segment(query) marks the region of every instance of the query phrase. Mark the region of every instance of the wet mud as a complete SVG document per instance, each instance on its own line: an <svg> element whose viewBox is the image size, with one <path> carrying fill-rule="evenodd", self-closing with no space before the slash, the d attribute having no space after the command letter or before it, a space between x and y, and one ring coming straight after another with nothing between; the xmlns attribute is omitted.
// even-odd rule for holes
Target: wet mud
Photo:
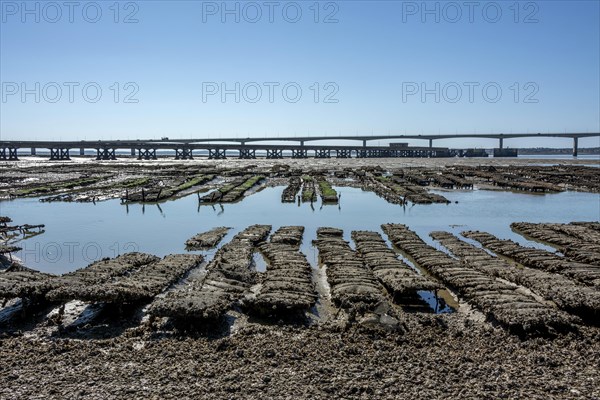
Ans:
<svg viewBox="0 0 600 400"><path fill-rule="evenodd" d="M350 234L355 246L345 240L343 231L335 227L318 229L316 242L320 264L311 267L301 247L306 232L302 226L283 226L269 236L271 226L252 225L223 245L217 231L197 238L198 245L218 247L212 259L190 254L159 257L138 253L103 260L63 276L40 273L14 262L0 272L0 342L4 356L0 361L0 398L36 398L352 398L535 398L540 399L599 398L600 341L598 279L598 221L567 224L513 224L514 231L555 247L559 253L529 248L482 233L465 232L463 238L442 231L430 234L448 253L432 248L406 226L388 223L382 228L394 246L390 248L379 232L357 230ZM598 192L598 169L574 165L555 166L507 165L497 162L486 165L422 165L389 161L384 169L377 160L352 160L354 164L289 161L262 165L231 163L74 163L0 164L0 198L39 197L52 201L100 201L119 197L126 203L164 201L197 192L199 198L218 191L212 202L238 201L261 187L287 185L281 201L316 203L325 191L346 185L364 189L397 205L443 203L447 200L429 190L512 190L532 195L570 190ZM401 304L414 300L416 292L443 290L445 286L459 302L457 311L446 315L424 310L406 311ZM266 261L265 272L257 270L254 260L259 252ZM421 274L410 265L414 264L431 274ZM2 244L10 256L10 242ZM325 303L329 313L319 313Z"/></svg>

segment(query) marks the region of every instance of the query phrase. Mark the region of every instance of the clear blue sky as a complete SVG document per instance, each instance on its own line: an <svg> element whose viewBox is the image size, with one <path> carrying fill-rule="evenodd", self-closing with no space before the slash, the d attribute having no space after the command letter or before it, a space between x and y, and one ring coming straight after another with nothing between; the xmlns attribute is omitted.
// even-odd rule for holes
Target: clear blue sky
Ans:
<svg viewBox="0 0 600 400"><path fill-rule="evenodd" d="M396 133L533 132L600 131L600 7L598 1L554 1L520 2L477 2L472 10L460 2L426 2L427 9L440 11L427 14L422 2L374 1L302 2L250 2L152 1L120 2L118 16L113 1L80 2L71 10L61 2L27 2L28 14L22 3L2 0L0 33L1 123L1 139L111 139L181 137ZM507 145L570 147L570 140L532 140L506 141ZM236 82L240 84L238 104L232 92L221 99L221 83L234 91ZM600 146L600 139L580 140L581 146ZM274 82L272 103L265 82ZM93 103L97 86L103 91L98 101ZM240 9L238 14L226 14L223 8ZM296 86L302 90L302 96L294 103ZM125 102L125 95L138 91L130 97L138 103ZM69 99L69 82L73 82L73 98ZM475 145L492 145L491 141L482 140ZM57 99L56 85L61 87L62 96ZM102 15L97 17L95 4L99 4ZM258 99L255 81L263 92ZM503 94L495 103L497 87ZM319 99L315 102L316 83L319 87ZM286 98L282 87L289 83ZM120 95L115 103L116 83ZM303 15L297 19L297 4ZM422 98L422 88L431 91ZM87 83L87 99L82 91ZM458 145L440 142L435 145Z"/></svg>

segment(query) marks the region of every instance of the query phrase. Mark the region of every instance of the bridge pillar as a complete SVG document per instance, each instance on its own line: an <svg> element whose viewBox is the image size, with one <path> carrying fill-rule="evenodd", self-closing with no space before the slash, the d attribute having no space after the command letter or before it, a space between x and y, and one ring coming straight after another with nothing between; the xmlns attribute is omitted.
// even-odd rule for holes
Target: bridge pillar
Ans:
<svg viewBox="0 0 600 400"><path fill-rule="evenodd" d="M217 148L215 149L209 149L209 159L226 159L226 151L225 149L221 149Z"/></svg>
<svg viewBox="0 0 600 400"><path fill-rule="evenodd" d="M429 148L432 148L433 146L433 139L429 139Z"/></svg>
<svg viewBox="0 0 600 400"><path fill-rule="evenodd" d="M283 157L283 151L279 149L275 149L271 150L267 149L267 154L266 158L269 159L282 159Z"/></svg>
<svg viewBox="0 0 600 400"><path fill-rule="evenodd" d="M308 158L308 153L306 149L292 149L292 158L295 159L301 159Z"/></svg>
<svg viewBox="0 0 600 400"><path fill-rule="evenodd" d="M18 149L16 148L11 147L7 148L0 148L0 160L5 161L18 161L17 151Z"/></svg>
<svg viewBox="0 0 600 400"><path fill-rule="evenodd" d="M134 157L136 156L136 150L135 148L131 148L131 156Z"/></svg>
<svg viewBox="0 0 600 400"><path fill-rule="evenodd" d="M501 136L499 139L499 149L503 149L503 139Z"/></svg>
<svg viewBox="0 0 600 400"><path fill-rule="evenodd" d="M50 148L50 160L70 160L70 155L69 153L70 149L56 148Z"/></svg>
<svg viewBox="0 0 600 400"><path fill-rule="evenodd" d="M116 160L116 158L115 149L105 148L97 148L96 151L97 151L97 155L96 160Z"/></svg>
<svg viewBox="0 0 600 400"><path fill-rule="evenodd" d="M141 159L148 160L155 160L157 159L156 154L156 149L146 149L140 148L139 151L138 156L138 160L143 160Z"/></svg>
<svg viewBox="0 0 600 400"><path fill-rule="evenodd" d="M239 151L239 159L256 159L255 149L249 149L241 148Z"/></svg>
<svg viewBox="0 0 600 400"><path fill-rule="evenodd" d="M578 139L579 138L575 137L573 139L573 156L576 157L578 156Z"/></svg>
<svg viewBox="0 0 600 400"><path fill-rule="evenodd" d="M330 158L331 156L331 151L328 149L318 149L316 150L315 151L315 158Z"/></svg>
<svg viewBox="0 0 600 400"><path fill-rule="evenodd" d="M367 145L367 140L362 140L363 144L363 147L366 147Z"/></svg>
<svg viewBox="0 0 600 400"><path fill-rule="evenodd" d="M36 155L36 149L37 148L33 147L31 149L31 155L34 156Z"/></svg>
<svg viewBox="0 0 600 400"><path fill-rule="evenodd" d="M190 148L185 147L180 149L179 148L175 148L175 159L178 160L192 160L193 158L192 149Z"/></svg>
<svg viewBox="0 0 600 400"><path fill-rule="evenodd" d="M351 150L345 149L339 149L341 150L336 150L336 158L351 158Z"/></svg>
<svg viewBox="0 0 600 400"><path fill-rule="evenodd" d="M84 156L85 154L85 150L84 148L80 148L79 156L80 154L80 156Z"/></svg>

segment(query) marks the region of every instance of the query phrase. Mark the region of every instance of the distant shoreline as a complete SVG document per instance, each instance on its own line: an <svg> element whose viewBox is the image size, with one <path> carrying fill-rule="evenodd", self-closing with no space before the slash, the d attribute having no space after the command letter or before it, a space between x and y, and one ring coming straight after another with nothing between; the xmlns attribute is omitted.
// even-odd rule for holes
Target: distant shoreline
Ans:
<svg viewBox="0 0 600 400"><path fill-rule="evenodd" d="M513 147L517 149L519 155L572 155L574 149L570 148L523 148ZM600 147L594 147L592 148L578 148L579 155L600 155ZM174 154L174 150L157 150L157 155L169 155ZM125 155L129 156L130 152L125 150L117 150L115 153L121 156ZM85 150L85 156L95 156L96 152L93 150ZM49 151L42 151L37 152L36 156L45 156L50 154ZM18 153L18 157L25 157L30 156L29 152ZM491 148L483 148L486 152L490 153L494 150ZM207 154L207 151L201 151L197 154ZM505 148L509 149L512 147L507 147ZM478 146L477 149L481 149ZM454 147L449 149L455 149Z"/></svg>
<svg viewBox="0 0 600 400"><path fill-rule="evenodd" d="M574 149L570 148L543 148L518 148L519 155L571 155ZM579 155L600 155L600 147L594 147L592 148L578 148Z"/></svg>

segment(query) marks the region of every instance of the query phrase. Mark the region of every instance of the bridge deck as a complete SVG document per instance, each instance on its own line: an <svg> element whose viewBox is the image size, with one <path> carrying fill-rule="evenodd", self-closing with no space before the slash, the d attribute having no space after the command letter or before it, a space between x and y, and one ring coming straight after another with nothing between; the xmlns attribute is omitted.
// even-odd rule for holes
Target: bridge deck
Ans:
<svg viewBox="0 0 600 400"><path fill-rule="evenodd" d="M204 150L221 158L225 157L228 151L237 151L240 158L255 158L256 151L267 151L267 157L280 158L283 151L292 152L292 156L306 157L308 151L314 152L317 157L329 157L331 152L336 152L336 156L351 157L353 152L358 157L397 156L445 156L452 155L448 148L440 147L433 147L433 140L474 138L499 139L499 149L503 149L504 139L532 137L572 138L573 142L573 155L577 156L578 138L593 137L600 137L600 133L501 133L497 134L414 135L331 136L307 136L255 138L213 138L146 140L44 141L0 140L0 160L16 160L18 149L29 148L32 155L36 155L36 149L50 149L52 159L70 159L69 149L80 149L80 155L84 155L84 149L95 149L98 153L98 159L114 159L116 150L129 149L134 156L137 150L140 158L156 158L156 150L175 150L177 159L193 158L192 150ZM375 140L396 140L399 139L413 139L428 140L429 147L403 147L367 146L367 142ZM349 145L308 145L304 143L324 140L335 141L361 141L363 146ZM298 144L267 144L258 142L295 142Z"/></svg>

